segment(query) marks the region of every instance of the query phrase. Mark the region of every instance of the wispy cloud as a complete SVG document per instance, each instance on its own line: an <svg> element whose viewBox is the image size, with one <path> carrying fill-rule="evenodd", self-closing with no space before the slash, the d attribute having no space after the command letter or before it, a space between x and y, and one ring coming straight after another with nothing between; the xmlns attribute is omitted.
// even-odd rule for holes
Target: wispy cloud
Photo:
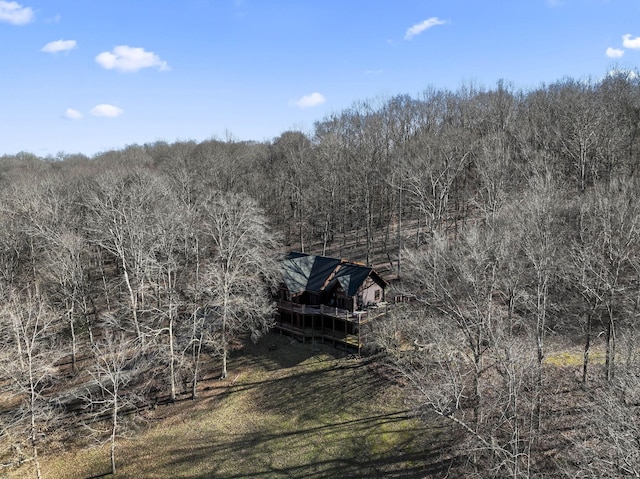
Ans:
<svg viewBox="0 0 640 479"><path fill-rule="evenodd" d="M60 14L56 14L55 16L45 19L45 22L48 23L55 24L60 23L61 19L61 15Z"/></svg>
<svg viewBox="0 0 640 479"><path fill-rule="evenodd" d="M0 0L0 22L7 22L16 25L23 25L32 21L34 17L34 13L31 7L25 7L14 1L8 1Z"/></svg>
<svg viewBox="0 0 640 479"><path fill-rule="evenodd" d="M325 103L326 99L323 95L317 92L315 92L305 96L294 102L295 105L301 108L305 108L317 106Z"/></svg>
<svg viewBox="0 0 640 479"><path fill-rule="evenodd" d="M141 48L124 45L120 45L115 47L111 52L103 52L96 56L95 61L104 68L108 70L117 70L123 72L136 72L144 68L157 68L161 71L166 71L170 69L166 61L161 60L159 56L152 52L148 52Z"/></svg>
<svg viewBox="0 0 640 479"><path fill-rule="evenodd" d="M74 40L64 40L60 39L62 40L53 41L46 44L41 50L41 51L49 53L56 53L64 51L69 51L77 48L77 42Z"/></svg>
<svg viewBox="0 0 640 479"><path fill-rule="evenodd" d="M79 111L71 108L67 108L64 115L65 118L71 120L79 120L84 116Z"/></svg>
<svg viewBox="0 0 640 479"><path fill-rule="evenodd" d="M632 38L631 34L626 34L622 36L623 41L623 45L625 48L636 49L640 49L640 36L638 37Z"/></svg>
<svg viewBox="0 0 640 479"><path fill-rule="evenodd" d="M621 58L624 54L624 50L610 47L606 49L606 56L610 58Z"/></svg>
<svg viewBox="0 0 640 479"><path fill-rule="evenodd" d="M108 104L99 104L94 107L91 111L91 115L98 117L106 117L113 118L119 116L125 112L122 109L116 106Z"/></svg>
<svg viewBox="0 0 640 479"><path fill-rule="evenodd" d="M414 25L407 30L405 36L405 40L409 40L427 30L435 26L446 24L447 22L436 17L432 17L420 23Z"/></svg>

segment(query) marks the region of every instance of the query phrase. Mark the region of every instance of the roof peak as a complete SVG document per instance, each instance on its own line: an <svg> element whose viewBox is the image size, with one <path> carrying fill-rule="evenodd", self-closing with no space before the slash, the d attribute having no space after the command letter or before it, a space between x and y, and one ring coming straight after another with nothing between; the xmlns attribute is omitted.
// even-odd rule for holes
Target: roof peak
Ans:
<svg viewBox="0 0 640 479"><path fill-rule="evenodd" d="M368 266L364 263L350 260L343 258L339 258L310 253L295 251L291 251L285 255L285 259L292 259L302 257L312 257L330 260L340 261L341 264L348 264L366 268L372 269L372 267Z"/></svg>

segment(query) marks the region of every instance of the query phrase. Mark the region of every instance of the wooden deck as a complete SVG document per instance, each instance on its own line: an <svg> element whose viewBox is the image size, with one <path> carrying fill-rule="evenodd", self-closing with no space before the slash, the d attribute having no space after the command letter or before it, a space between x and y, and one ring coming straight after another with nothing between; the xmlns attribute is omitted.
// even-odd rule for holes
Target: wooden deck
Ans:
<svg viewBox="0 0 640 479"><path fill-rule="evenodd" d="M280 301L278 305L279 310L304 315L315 315L335 318L349 322L361 324L368 320L372 319L386 313L387 307L386 303L371 307L365 310L352 312L348 310L324 305L320 305L314 306L294 303L287 301Z"/></svg>
<svg viewBox="0 0 640 479"><path fill-rule="evenodd" d="M309 342L319 341L360 351L363 345L359 334L350 334L345 331L363 325L385 314L388 306L384 304L366 310L353 312L343 309L322 305L315 306L305 305L289 302L280 302L278 306L280 312L285 312L302 316L312 316L318 318L330 318L335 319L333 329L322 325L322 319L317 319L318 323L313 327L300 327L286 321L276 321L275 329L279 330L281 334L288 334L304 343ZM343 326L341 331L335 328L341 321ZM351 323L351 327L346 326Z"/></svg>

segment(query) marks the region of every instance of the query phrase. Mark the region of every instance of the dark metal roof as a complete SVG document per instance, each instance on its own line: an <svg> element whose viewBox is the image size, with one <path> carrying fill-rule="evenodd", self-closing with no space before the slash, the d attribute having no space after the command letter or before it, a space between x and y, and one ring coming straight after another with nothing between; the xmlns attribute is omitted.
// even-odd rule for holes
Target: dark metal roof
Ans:
<svg viewBox="0 0 640 479"><path fill-rule="evenodd" d="M284 282L291 293L298 294L307 291L316 293L325 290L330 290L338 283L344 292L349 296L354 296L371 272L372 268L344 261L339 259L296 252L292 252L287 255L283 263L284 271Z"/></svg>
<svg viewBox="0 0 640 479"><path fill-rule="evenodd" d="M350 263L342 263L337 270L333 279L328 286L327 289L331 289L332 285L337 281L348 296L355 296L355 295L360 287L369 275L371 271L371 268Z"/></svg>

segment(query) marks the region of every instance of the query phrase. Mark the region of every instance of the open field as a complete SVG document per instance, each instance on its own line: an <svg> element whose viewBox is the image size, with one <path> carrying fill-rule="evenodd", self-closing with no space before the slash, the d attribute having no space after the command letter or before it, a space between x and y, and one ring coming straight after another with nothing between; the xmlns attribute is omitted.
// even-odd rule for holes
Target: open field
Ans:
<svg viewBox="0 0 640 479"><path fill-rule="evenodd" d="M194 402L186 400L145 413L146 425L128 439L120 440L118 447L118 477L127 478L297 478L428 477L448 466L446 429L436 421L429 425L410 417L397 389L375 374L373 366L327 347L317 351L284 337L269 335L257 345L250 345L232 358L228 380L205 379L201 398ZM43 462L44 477L66 479L94 477L109 477L108 448L91 448L65 453L58 457L47 456ZM29 472L24 468L5 476L9 478L27 477Z"/></svg>

